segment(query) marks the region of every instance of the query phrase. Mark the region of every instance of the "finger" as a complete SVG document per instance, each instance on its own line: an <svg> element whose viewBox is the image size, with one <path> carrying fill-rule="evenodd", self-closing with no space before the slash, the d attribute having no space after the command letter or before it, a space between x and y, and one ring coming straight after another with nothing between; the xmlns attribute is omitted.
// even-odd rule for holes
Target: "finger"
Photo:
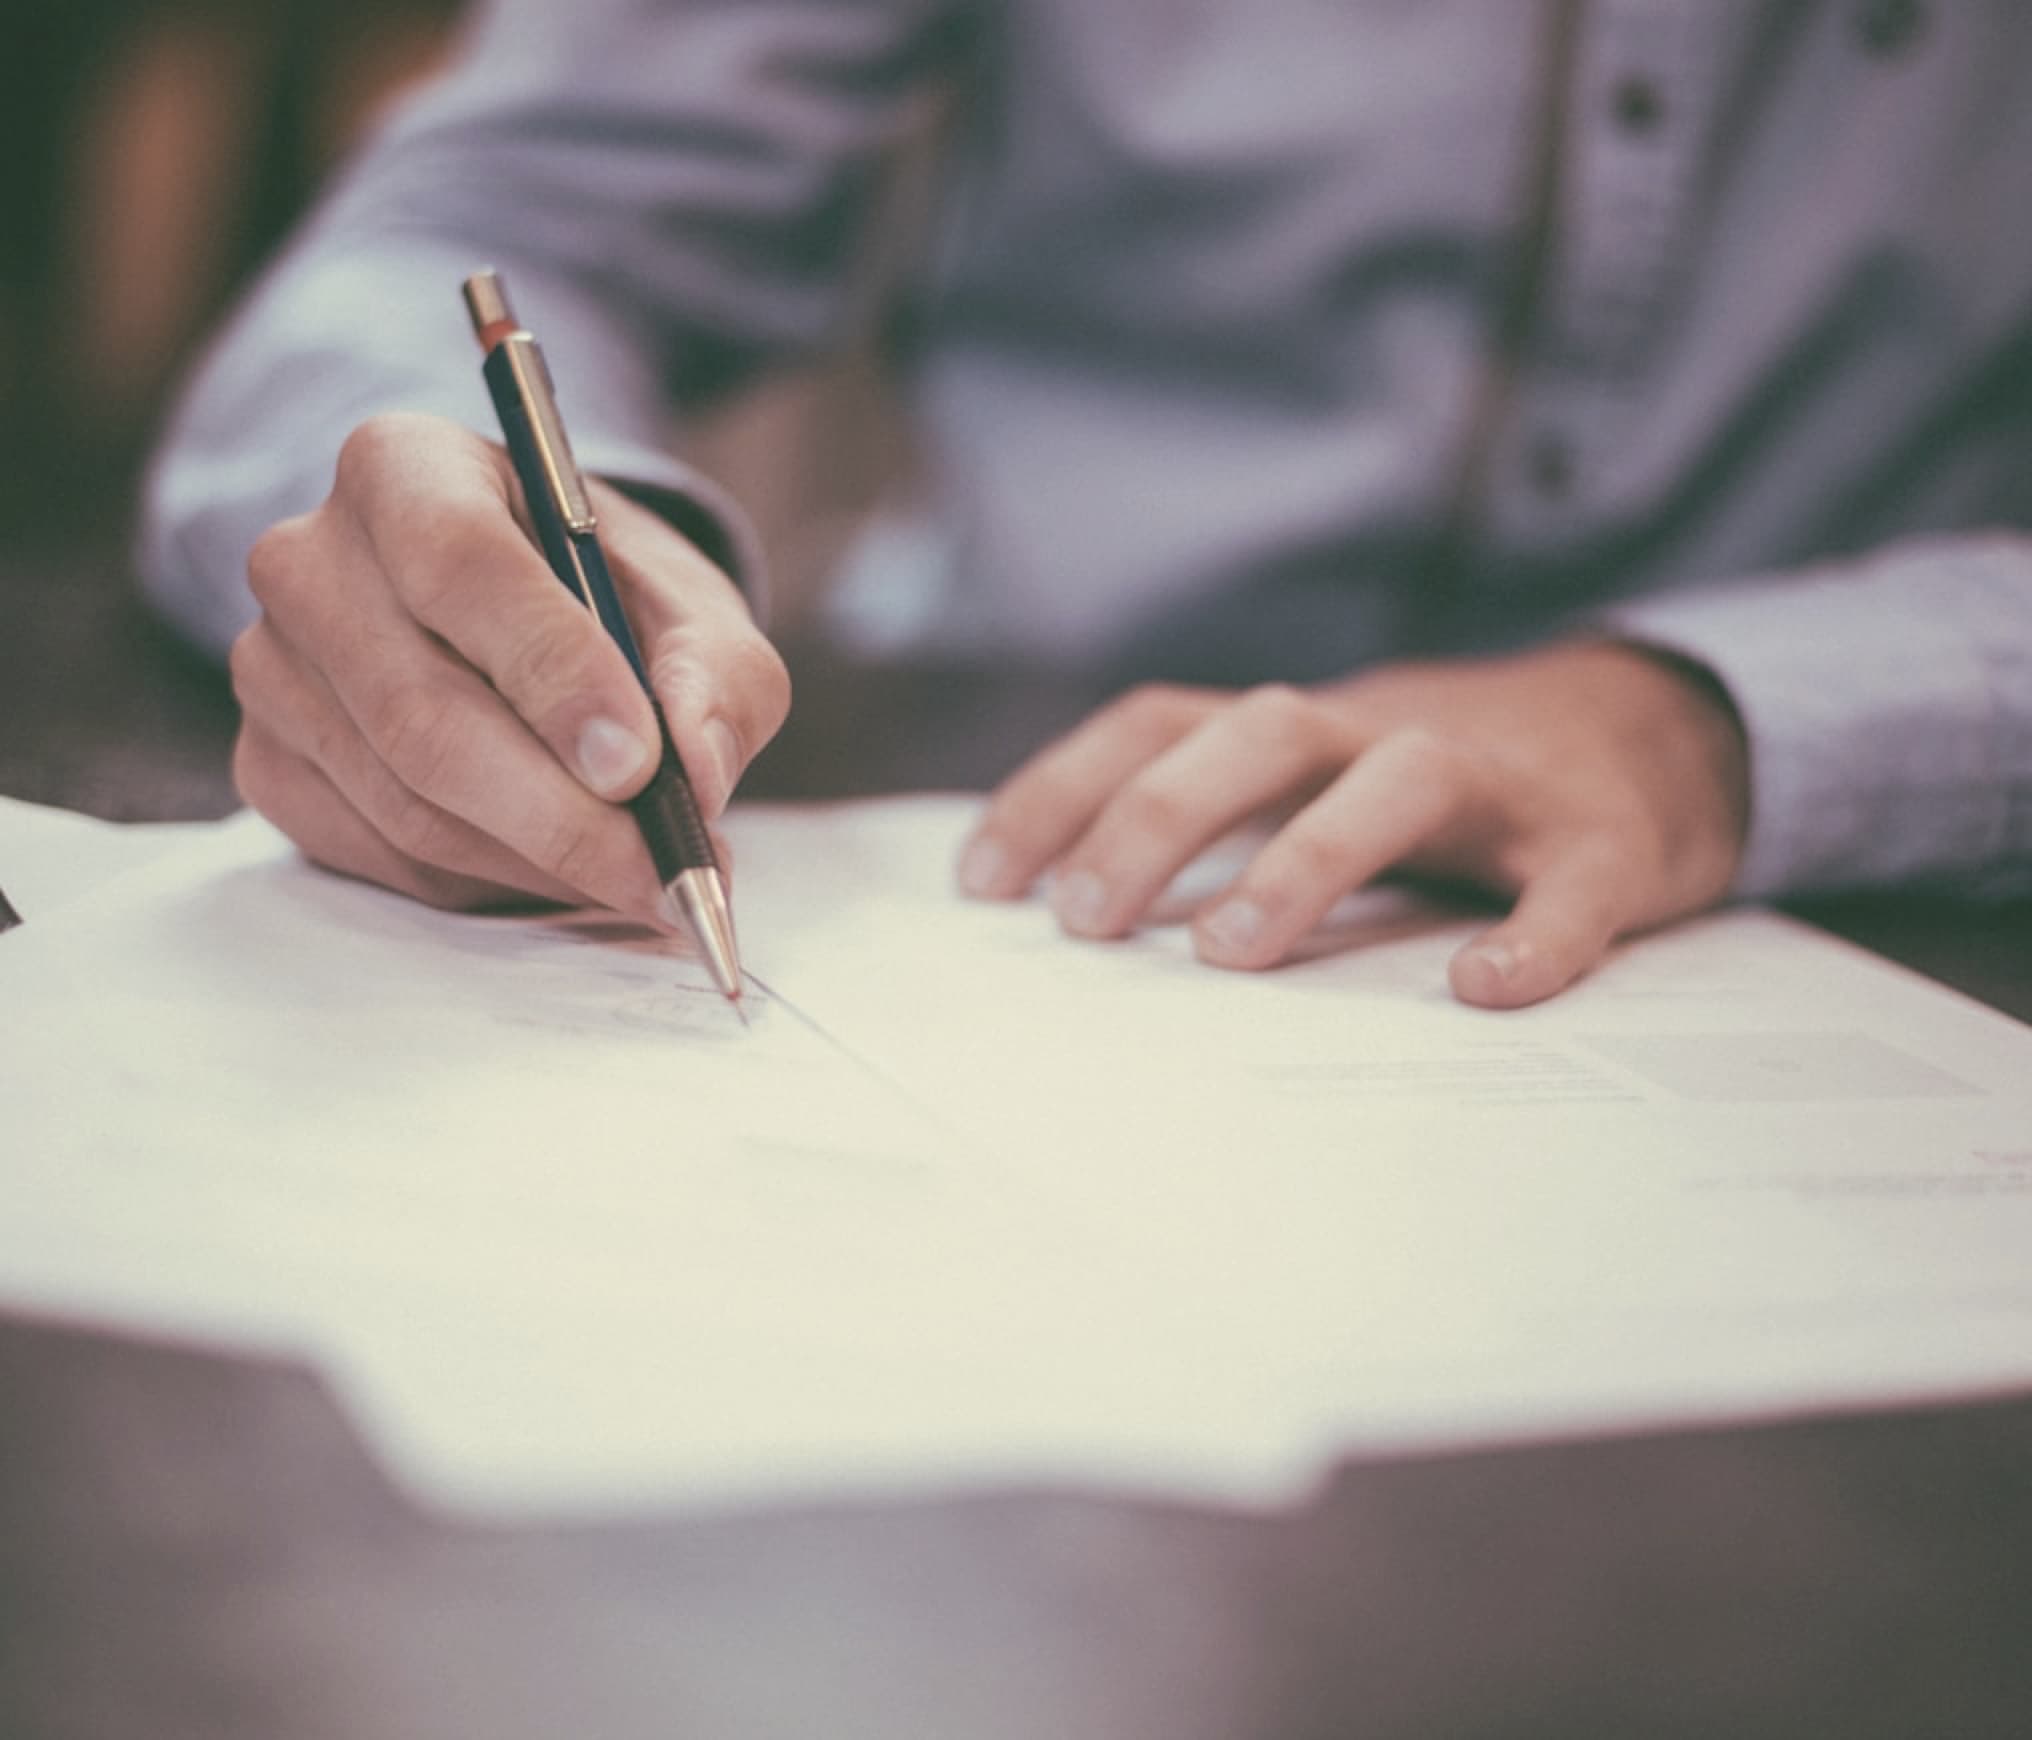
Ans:
<svg viewBox="0 0 2032 1740"><path fill-rule="evenodd" d="M1481 827L1491 803L1483 775L1467 757L1427 731L1405 729L1382 738L1270 839L1232 886L1195 918L1193 929L1197 954L1212 965L1260 969L1280 962L1344 894L1448 835Z"/></svg>
<svg viewBox="0 0 2032 1740"><path fill-rule="evenodd" d="M395 783L502 843L537 870L587 900L656 924L662 894L632 818L586 789L474 669L407 615L390 588L352 582L356 567L343 569L348 584L334 584L332 570L301 563L288 579L267 578L263 601L280 636L325 678L331 692Z"/></svg>
<svg viewBox="0 0 2032 1740"><path fill-rule="evenodd" d="M244 726L236 743L233 770L236 786L244 799L289 837L308 858L324 867L445 909L470 910L526 902L525 892L415 862L393 847L316 767L282 745L257 724Z"/></svg>
<svg viewBox="0 0 2032 1740"><path fill-rule="evenodd" d="M469 433L430 418L392 417L373 420L354 432L341 451L336 499L349 511L406 612L478 670L560 762L597 796L618 800L638 790L654 769L658 742L652 709L624 656L573 592L561 584L515 517L512 470L505 455Z"/></svg>
<svg viewBox="0 0 2032 1740"><path fill-rule="evenodd" d="M613 491L600 489L601 514L610 528L609 554L621 594L675 746L706 818L716 818L724 809L746 767L780 730L791 705L791 683L782 659L756 625L747 602L729 578L662 520Z"/></svg>
<svg viewBox="0 0 2032 1740"><path fill-rule="evenodd" d="M1294 688L1271 684L1248 692L1224 706L1136 771L1105 802L1090 826L1057 864L1052 892L1053 907L1066 930L1086 937L1114 937L1130 929L1183 868L1216 839L1271 804L1314 790L1348 752L1314 703Z"/></svg>
<svg viewBox="0 0 2032 1740"><path fill-rule="evenodd" d="M576 904L586 896L536 868L505 845L395 780L318 673L264 620L236 640L229 658L234 688L246 719L282 749L321 773L365 823L381 835L402 860L495 887L519 890L541 899Z"/></svg>
<svg viewBox="0 0 2032 1740"><path fill-rule="evenodd" d="M1493 1010L1520 1007L1543 1000L1565 989L1599 962L1615 939L1635 921L1637 880L1620 852L1576 851L1556 859L1525 883L1510 916L1463 947L1449 965L1449 981L1456 995L1464 1002Z"/></svg>
<svg viewBox="0 0 2032 1740"><path fill-rule="evenodd" d="M1131 691L1037 754L992 794L981 821L961 854L958 875L963 891L981 898L1013 898L1026 892L1039 874L1086 831L1111 795L1136 772L1185 735L1226 698L1209 691L1154 685Z"/></svg>

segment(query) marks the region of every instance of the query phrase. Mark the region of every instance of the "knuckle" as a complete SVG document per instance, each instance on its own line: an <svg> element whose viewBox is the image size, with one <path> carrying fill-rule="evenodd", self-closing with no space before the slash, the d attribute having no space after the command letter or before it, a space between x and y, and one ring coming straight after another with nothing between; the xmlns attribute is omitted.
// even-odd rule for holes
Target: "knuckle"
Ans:
<svg viewBox="0 0 2032 1740"><path fill-rule="evenodd" d="M392 411L372 415L350 431L339 447L336 468L337 491L349 495L362 490L372 492L379 480L398 470L432 420L416 412Z"/></svg>
<svg viewBox="0 0 2032 1740"><path fill-rule="evenodd" d="M267 528L250 547L246 562L247 583L255 599L268 612L286 608L315 566L310 547L314 539L311 516L305 515L279 521Z"/></svg>
<svg viewBox="0 0 2032 1740"><path fill-rule="evenodd" d="M614 869L609 839L601 832L578 824L567 823L558 826L548 835L535 859L537 866L573 889L590 892L612 881Z"/></svg>
<svg viewBox="0 0 2032 1740"><path fill-rule="evenodd" d="M791 680L785 662L773 646L758 637L742 644L731 658L733 680L750 699L763 735L772 737L789 715L792 696Z"/></svg>
<svg viewBox="0 0 2032 1740"><path fill-rule="evenodd" d="M1001 840L1027 841L1042 820L1055 812L1056 789L1046 784L1046 775L1034 768L1020 771L992 793L982 811L977 831Z"/></svg>
<svg viewBox="0 0 2032 1740"><path fill-rule="evenodd" d="M678 700L695 683L698 666L696 656L682 640L671 640L647 654L651 688L675 712Z"/></svg>
<svg viewBox="0 0 2032 1740"><path fill-rule="evenodd" d="M1106 709L1118 722L1135 729L1158 732L1176 728L1196 710L1194 692L1179 685L1164 683L1146 683L1131 689Z"/></svg>
<svg viewBox="0 0 2032 1740"><path fill-rule="evenodd" d="M256 711L262 692L262 681L266 649L262 640L265 630L258 624L237 636L228 650L227 665L231 688L243 714Z"/></svg>
<svg viewBox="0 0 2032 1740"><path fill-rule="evenodd" d="M1238 720L1255 734L1275 742L1312 743L1320 734L1321 710L1317 700L1290 684L1272 683L1258 686L1246 692L1236 704Z"/></svg>
<svg viewBox="0 0 2032 1740"><path fill-rule="evenodd" d="M1194 825L1192 806L1182 794L1152 781L1138 780L1130 783L1119 792L1112 806L1113 820L1122 831L1134 837L1172 839L1191 832Z"/></svg>
<svg viewBox="0 0 2032 1740"><path fill-rule="evenodd" d="M232 752L231 773L236 790L246 803L264 815L269 815L274 789L274 761L263 740L255 733L243 727L237 735Z"/></svg>
<svg viewBox="0 0 2032 1740"><path fill-rule="evenodd" d="M1245 691L1236 704L1272 722L1285 722L1308 717L1313 704L1307 696L1294 685L1282 682L1270 682L1257 685Z"/></svg>
<svg viewBox="0 0 2032 1740"><path fill-rule="evenodd" d="M449 830L443 813L411 792L399 791L382 795L371 820L384 839L402 855L420 865L439 866L449 854Z"/></svg>
<svg viewBox="0 0 2032 1740"><path fill-rule="evenodd" d="M1447 787L1457 784L1465 770L1462 753L1456 745L1427 725L1407 725L1393 730L1376 746L1376 752L1385 757L1396 772L1416 785Z"/></svg>
<svg viewBox="0 0 2032 1740"><path fill-rule="evenodd" d="M685 633L667 636L650 656L649 671L651 686L673 716L723 711L737 726L745 751L752 754L774 735L790 713L791 681L786 665L774 646L757 633L742 633L723 644L709 643L703 636Z"/></svg>
<svg viewBox="0 0 2032 1740"><path fill-rule="evenodd" d="M324 770L336 770L358 762L358 739L346 717L335 710L312 709L295 722L304 742L306 757L314 766Z"/></svg>
<svg viewBox="0 0 2032 1740"><path fill-rule="evenodd" d="M460 748L463 731L458 706L425 690L403 687L395 689L373 710L370 729L373 746L384 763L402 784L421 794L441 789L445 774Z"/></svg>
<svg viewBox="0 0 2032 1740"><path fill-rule="evenodd" d="M608 675L606 650L588 613L581 613L517 636L511 648L504 653L495 676L496 686L524 716L536 722L565 703L600 689Z"/></svg>
<svg viewBox="0 0 2032 1740"><path fill-rule="evenodd" d="M419 619L434 626L453 628L472 607L482 607L498 594L489 565L475 556L494 529L485 513L461 502L434 503L433 511L404 532L401 560L392 577L407 606Z"/></svg>
<svg viewBox="0 0 2032 1740"><path fill-rule="evenodd" d="M1266 863L1260 863L1260 892L1276 901L1298 890L1317 891L1328 888L1344 879L1344 859L1340 844L1324 826L1291 826L1279 839L1279 851Z"/></svg>

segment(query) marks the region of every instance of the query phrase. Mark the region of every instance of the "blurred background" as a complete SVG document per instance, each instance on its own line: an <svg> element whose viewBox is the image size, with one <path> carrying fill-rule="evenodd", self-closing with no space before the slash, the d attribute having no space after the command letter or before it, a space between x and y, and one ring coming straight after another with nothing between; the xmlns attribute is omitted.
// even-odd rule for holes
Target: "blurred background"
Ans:
<svg viewBox="0 0 2032 1740"><path fill-rule="evenodd" d="M211 323L383 107L443 56L458 0L9 0L0 42L0 247L0 793L126 820L205 818L235 807L228 762L236 716L224 675L157 625L137 599L127 552L139 470L172 388Z"/></svg>
<svg viewBox="0 0 2032 1740"><path fill-rule="evenodd" d="M156 625L136 597L127 551L138 471L173 386L207 328L382 107L444 54L456 0L8 0L0 46L0 266L0 793L127 820L214 816L235 806L228 765L235 714L223 675Z"/></svg>
<svg viewBox="0 0 2032 1740"><path fill-rule="evenodd" d="M115 536L132 500L132 479L171 386L205 328L383 106L440 58L457 0L10 0L0 72L0 140L10 172L0 183L0 462L0 538L7 546Z"/></svg>

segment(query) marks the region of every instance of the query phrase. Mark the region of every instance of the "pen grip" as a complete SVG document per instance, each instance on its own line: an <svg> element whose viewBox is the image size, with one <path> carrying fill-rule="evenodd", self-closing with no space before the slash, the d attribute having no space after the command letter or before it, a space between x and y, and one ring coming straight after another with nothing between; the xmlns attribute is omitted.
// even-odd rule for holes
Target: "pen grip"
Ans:
<svg viewBox="0 0 2032 1740"><path fill-rule="evenodd" d="M627 805L642 834L660 881L667 884L684 870L718 868L717 855L674 744L662 708L651 698L656 711L662 759L650 781Z"/></svg>
<svg viewBox="0 0 2032 1740"><path fill-rule="evenodd" d="M510 319L498 281L485 275L468 282L468 301L476 316L493 311L481 324L482 341L488 344L483 370L534 530L554 576L590 610L624 658L654 712L660 751L658 766L646 786L628 804L660 880L667 886L686 872L720 869L718 858L597 537L594 516L552 399L548 370L532 337L518 328L489 343L493 323ZM475 300L474 286L491 282L492 296Z"/></svg>

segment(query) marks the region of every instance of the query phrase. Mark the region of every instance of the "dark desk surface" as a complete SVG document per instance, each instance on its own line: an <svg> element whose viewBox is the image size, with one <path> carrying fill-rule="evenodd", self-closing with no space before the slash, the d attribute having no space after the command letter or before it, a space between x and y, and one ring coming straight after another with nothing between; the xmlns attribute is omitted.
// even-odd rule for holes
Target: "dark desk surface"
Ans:
<svg viewBox="0 0 2032 1740"><path fill-rule="evenodd" d="M0 1321L0 1735L10 1740L377 1740L768 1736L1245 1740L1252 1736L2025 1736L2032 1721L2032 1398L1755 1428L1673 1433L1344 1466L1309 1504L1257 1517L1041 1491L582 1527L466 1528L418 1515L384 1484L313 1374L11 1318ZM234 802L224 771L233 715L221 682L151 627L102 559L0 561L0 792L132 819L220 815ZM807 660L797 722L754 780L763 796L980 783L1088 699L1038 688L1005 697L964 673L920 673L901 686ZM2032 1018L2032 911L1852 900L1811 909L1834 927Z"/></svg>

